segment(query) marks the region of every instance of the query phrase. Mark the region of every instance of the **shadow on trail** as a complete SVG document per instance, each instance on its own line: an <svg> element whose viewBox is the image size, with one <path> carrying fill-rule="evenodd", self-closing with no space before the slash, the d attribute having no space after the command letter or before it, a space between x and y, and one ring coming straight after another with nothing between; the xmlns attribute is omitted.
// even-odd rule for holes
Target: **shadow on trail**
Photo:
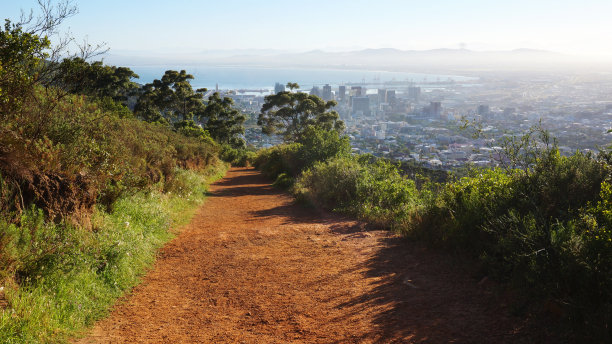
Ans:
<svg viewBox="0 0 612 344"><path fill-rule="evenodd" d="M215 184L223 187L218 190L214 191L209 191L206 195L213 197L239 197L247 195L283 195L282 191L279 190L271 185L268 179L254 170L252 169L245 168L241 169L236 169L236 171L245 171L249 173L237 176L232 176L230 172L227 177L215 183Z"/></svg>
<svg viewBox="0 0 612 344"><path fill-rule="evenodd" d="M375 314L373 321L378 331L362 335L357 341L372 341L376 343L552 343L559 342L543 329L510 314L498 289L492 284L480 284L481 276L474 262L463 259L453 255L426 248L422 245L397 236L392 236L381 239L382 246L376 253L362 265L366 271L365 276L375 281L371 292L356 296L338 307L351 310L335 321L341 322L350 320L353 315L377 307L385 310Z"/></svg>
<svg viewBox="0 0 612 344"><path fill-rule="evenodd" d="M458 262L456 257L428 249L421 245L397 236L379 238L379 247L367 260L339 274L353 273L357 270L365 270L364 277L373 282L369 293L356 295L337 307L347 310L342 316L332 320L339 324L350 323L358 314L379 309L373 316L373 327L362 335L351 338L350 342L403 343L549 343L546 337L535 338L521 327L518 320L509 316L500 303L500 299L489 287L479 285L479 279L472 266ZM350 221L346 217L319 211L313 208L307 208L289 200L285 205L251 212L255 220L270 217L282 217L287 224L310 224L317 223L328 225L332 232L339 234L354 234L378 228L356 221ZM271 195L288 196L285 192L271 186L269 180L256 172L224 181L224 186L231 186L211 196ZM328 276L316 282L322 284L331 283L335 276Z"/></svg>
<svg viewBox="0 0 612 344"><path fill-rule="evenodd" d="M247 195L274 195L280 192L272 186L235 186L237 187L226 188L214 191L210 191L206 193L207 196L212 197L239 197Z"/></svg>
<svg viewBox="0 0 612 344"><path fill-rule="evenodd" d="M472 300L466 299L465 291L453 275L451 266L439 256L432 254L423 248L400 237L383 238L381 248L362 265L366 270L365 276L375 281L370 292L366 294L358 295L338 307L351 310L335 321L350 321L351 317L374 307L383 310L374 315L373 323L377 329L376 333L365 333L358 341L373 341L377 343L404 342L466 343L471 342L491 342L483 338L489 338L478 324L478 320L474 318ZM501 337L492 342L504 342Z"/></svg>
<svg viewBox="0 0 612 344"><path fill-rule="evenodd" d="M270 185L270 181L264 176L256 172L256 170L248 168L235 169L236 172L245 171L250 173L242 175L236 176L232 176L229 173L223 180L218 181L214 183L221 186L246 185L251 185L255 184L259 185L266 184Z"/></svg>

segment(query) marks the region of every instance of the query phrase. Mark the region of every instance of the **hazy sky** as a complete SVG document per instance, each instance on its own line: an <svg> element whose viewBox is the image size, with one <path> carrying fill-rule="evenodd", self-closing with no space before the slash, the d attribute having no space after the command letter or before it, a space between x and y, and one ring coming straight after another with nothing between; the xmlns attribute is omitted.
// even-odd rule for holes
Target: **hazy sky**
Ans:
<svg viewBox="0 0 612 344"><path fill-rule="evenodd" d="M80 14L67 20L65 26L77 37L87 36L91 42L106 42L112 50L199 51L210 49L274 49L289 50L383 48L411 49L458 48L462 42L470 50L507 50L519 48L542 49L581 55L612 55L612 19L612 0L348 0L261 0L257 1L237 0L202 1L188 0L120 0L75 0ZM21 9L36 8L36 0L1 0L0 11L3 18L17 18Z"/></svg>

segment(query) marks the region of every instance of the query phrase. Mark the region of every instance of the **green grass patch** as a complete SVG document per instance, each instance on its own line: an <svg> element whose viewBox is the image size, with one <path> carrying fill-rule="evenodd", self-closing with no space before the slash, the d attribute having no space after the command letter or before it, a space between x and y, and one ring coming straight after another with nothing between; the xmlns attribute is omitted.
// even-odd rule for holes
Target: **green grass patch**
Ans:
<svg viewBox="0 0 612 344"><path fill-rule="evenodd" d="M24 213L19 226L0 221L0 240L4 245L2 261L3 267L2 285L10 307L0 311L0 343L62 343L107 314L110 305L127 290L139 283L140 278L155 260L156 251L174 236L170 228L175 229L189 221L198 205L204 201L208 182L223 175L226 167L218 165L204 173L177 169L174 178L163 185L159 184L148 191L141 191L121 198L114 203L112 212L107 214L101 206L96 209L92 218L93 229L89 230L66 223L57 224L46 222L42 211L32 208Z"/></svg>

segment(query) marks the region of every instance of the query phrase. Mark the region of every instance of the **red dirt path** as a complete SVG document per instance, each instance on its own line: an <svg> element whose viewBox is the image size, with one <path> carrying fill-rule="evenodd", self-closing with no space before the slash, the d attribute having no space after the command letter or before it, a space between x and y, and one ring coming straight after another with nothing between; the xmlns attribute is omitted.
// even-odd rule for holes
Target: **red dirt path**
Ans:
<svg viewBox="0 0 612 344"><path fill-rule="evenodd" d="M211 185L209 198L190 224L172 241L163 248L154 267L139 286L114 307L110 317L99 322L88 337L76 343L436 343L526 343L543 341L529 336L520 319L511 317L494 292L494 286L479 283L474 274L448 256L425 249L384 231L366 230L363 225L334 215L324 214L294 204L290 196L270 186L268 181L253 169L232 169L225 178Z"/></svg>

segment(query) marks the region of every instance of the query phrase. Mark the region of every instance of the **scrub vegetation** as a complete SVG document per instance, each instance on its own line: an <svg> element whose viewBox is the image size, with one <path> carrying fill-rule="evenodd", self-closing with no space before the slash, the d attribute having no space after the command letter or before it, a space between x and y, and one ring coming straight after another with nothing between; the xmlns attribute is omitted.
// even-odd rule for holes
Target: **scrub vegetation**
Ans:
<svg viewBox="0 0 612 344"><path fill-rule="evenodd" d="M514 309L519 314L543 312L563 321L563 329L568 339L604 342L611 340L612 288L612 154L608 150L596 155L577 152L570 156L561 156L554 140L541 128L535 127L520 137L510 137L499 152L499 167L491 169L475 168L462 172L463 177L453 176L440 177L439 171L416 169L419 173L407 173L404 165L368 155L351 155L348 141L336 131L310 125L297 140L260 151L254 160L255 166L274 179L276 185L287 188L298 198L319 207L352 215L371 223L397 231L410 238L422 240L432 245L480 260L483 275L501 282L516 295Z"/></svg>
<svg viewBox="0 0 612 344"><path fill-rule="evenodd" d="M50 39L61 21L76 12L65 3L54 6L49 2L42 2L42 16L15 23L8 20L0 31L0 343L42 343L63 342L104 315L111 304L127 290L135 285L154 260L157 250L173 236L173 230L190 219L196 206L203 202L208 183L224 174L227 166L219 157L221 144L240 147L241 114L232 108L230 102L215 95L207 102L198 98L206 117L214 127L214 135L196 121L193 112L182 112L179 116L167 109L154 108L160 117L153 121L132 111L133 105L147 93L131 80L137 76L129 68L108 66L100 62L87 62L96 53L85 47L76 55L69 54L64 43L53 45ZM182 80L180 86L170 91L164 88L166 105L170 108L192 93L188 82ZM228 120L232 124L224 131L224 125Z"/></svg>

